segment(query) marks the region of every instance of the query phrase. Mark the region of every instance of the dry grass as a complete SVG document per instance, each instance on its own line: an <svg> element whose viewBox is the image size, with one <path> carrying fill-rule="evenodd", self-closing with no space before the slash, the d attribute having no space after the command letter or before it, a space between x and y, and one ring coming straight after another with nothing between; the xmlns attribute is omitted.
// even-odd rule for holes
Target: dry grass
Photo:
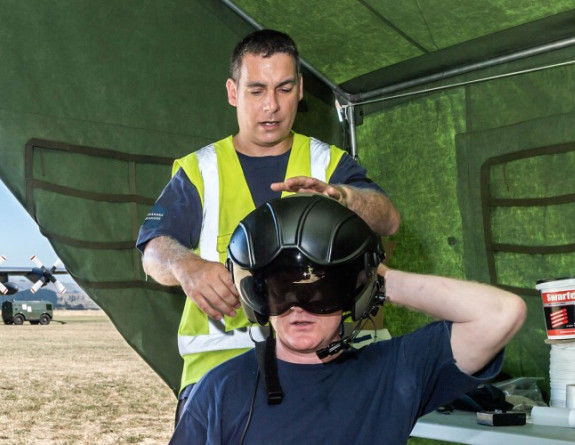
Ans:
<svg viewBox="0 0 575 445"><path fill-rule="evenodd" d="M34 443L45 445L108 444L166 444L171 436L176 399L168 387L125 342L102 311L63 311L55 313L55 319L66 321L66 325L54 322L46 326L25 324L21 326L0 324L0 444L20 445Z"/></svg>

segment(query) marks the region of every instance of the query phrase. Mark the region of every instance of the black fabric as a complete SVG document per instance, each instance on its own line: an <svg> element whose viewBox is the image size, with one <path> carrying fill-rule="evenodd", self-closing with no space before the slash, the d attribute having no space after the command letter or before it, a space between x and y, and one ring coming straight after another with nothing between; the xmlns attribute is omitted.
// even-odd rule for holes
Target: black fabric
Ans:
<svg viewBox="0 0 575 445"><path fill-rule="evenodd" d="M493 385L488 384L482 386L463 395L454 400L451 404L451 408L456 409L475 412L500 410L505 411L512 409L513 405L505 400L505 393Z"/></svg>
<svg viewBox="0 0 575 445"><path fill-rule="evenodd" d="M176 427L180 419L183 412L184 407L195 384L192 383L187 386L183 388L179 395L175 413L175 427Z"/></svg>

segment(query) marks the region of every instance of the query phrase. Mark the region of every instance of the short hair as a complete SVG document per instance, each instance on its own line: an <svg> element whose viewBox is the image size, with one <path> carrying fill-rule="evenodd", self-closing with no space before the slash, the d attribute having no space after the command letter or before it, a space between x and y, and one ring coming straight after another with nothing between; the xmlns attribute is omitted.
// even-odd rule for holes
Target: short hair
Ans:
<svg viewBox="0 0 575 445"><path fill-rule="evenodd" d="M265 58L273 55L277 53L284 53L289 55L294 59L297 76L300 72L300 60L298 50L294 41L286 34L279 31L268 29L263 29L252 32L236 45L233 51L230 62L230 75L233 80L237 82L239 78L243 59L246 54L259 55Z"/></svg>

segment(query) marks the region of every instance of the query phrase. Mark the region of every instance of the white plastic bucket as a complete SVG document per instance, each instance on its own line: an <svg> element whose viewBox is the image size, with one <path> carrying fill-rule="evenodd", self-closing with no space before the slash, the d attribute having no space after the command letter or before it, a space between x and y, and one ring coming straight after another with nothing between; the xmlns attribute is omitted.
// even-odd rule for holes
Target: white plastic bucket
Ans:
<svg viewBox="0 0 575 445"><path fill-rule="evenodd" d="M539 282L535 287L540 291L542 299L548 339L575 339L575 278L565 278L549 281Z"/></svg>

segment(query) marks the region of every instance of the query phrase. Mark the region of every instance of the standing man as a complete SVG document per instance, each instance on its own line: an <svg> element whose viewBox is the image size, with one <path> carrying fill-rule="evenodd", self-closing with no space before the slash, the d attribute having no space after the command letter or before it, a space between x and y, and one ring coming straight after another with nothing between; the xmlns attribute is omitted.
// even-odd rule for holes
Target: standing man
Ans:
<svg viewBox="0 0 575 445"><path fill-rule="evenodd" d="M169 445L240 444L315 444L405 445L418 418L451 401L498 375L503 361L503 348L520 328L526 315L526 305L520 297L488 285L443 277L410 273L390 269L378 262L383 258L378 237L358 215L325 196L307 194L273 200L256 209L242 220L232 235L229 244L230 270L240 294L241 303L250 320L263 324L269 321L275 333L251 350L211 370L194 388ZM390 303L426 313L437 320L406 335L370 344L357 351L349 347L353 334L346 336L341 329L344 312L358 322L354 334L387 298Z"/></svg>
<svg viewBox="0 0 575 445"><path fill-rule="evenodd" d="M312 192L330 196L362 217L372 229L381 235L389 235L397 232L400 222L399 213L382 190L366 176L366 171L346 153L338 148L292 131L298 104L304 94L297 47L290 37L278 31L262 30L250 34L235 47L231 60L231 75L226 84L229 103L237 109L238 132L175 161L171 179L142 225L136 246L143 252L143 269L158 282L168 286L181 286L187 298L179 329L178 342L180 352L184 360L179 405L189 392L186 388L198 381L208 370L254 346L246 328L248 324L239 303L239 294L224 265L229 237L239 221L257 206L268 200L291 193Z"/></svg>

